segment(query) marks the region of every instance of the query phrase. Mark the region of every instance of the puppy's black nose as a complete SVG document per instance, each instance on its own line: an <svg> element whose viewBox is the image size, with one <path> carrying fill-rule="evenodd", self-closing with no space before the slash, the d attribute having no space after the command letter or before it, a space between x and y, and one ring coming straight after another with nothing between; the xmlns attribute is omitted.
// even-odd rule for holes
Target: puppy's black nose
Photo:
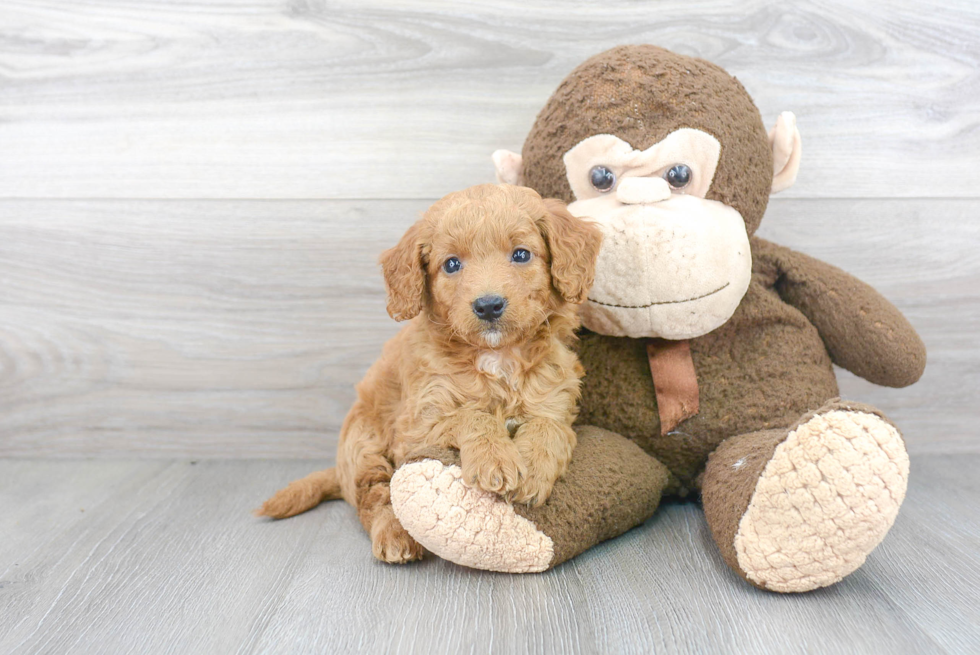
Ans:
<svg viewBox="0 0 980 655"><path fill-rule="evenodd" d="M494 320L498 319L503 315L507 302L503 297L496 295L488 295L479 298L472 303L473 311L478 318L482 320Z"/></svg>

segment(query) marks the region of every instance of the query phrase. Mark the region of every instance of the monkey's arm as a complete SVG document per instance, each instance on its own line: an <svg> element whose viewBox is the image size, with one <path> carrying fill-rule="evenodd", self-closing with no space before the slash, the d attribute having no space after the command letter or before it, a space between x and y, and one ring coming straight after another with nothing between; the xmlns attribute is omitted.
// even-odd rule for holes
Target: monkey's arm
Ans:
<svg viewBox="0 0 980 655"><path fill-rule="evenodd" d="M875 384L892 387L903 387L913 384L921 377L926 363L926 350L921 338L900 311L869 285L833 266L806 255L754 238L754 245L761 256L773 259L779 272L774 288L782 299L802 312L818 330L834 363Z"/></svg>

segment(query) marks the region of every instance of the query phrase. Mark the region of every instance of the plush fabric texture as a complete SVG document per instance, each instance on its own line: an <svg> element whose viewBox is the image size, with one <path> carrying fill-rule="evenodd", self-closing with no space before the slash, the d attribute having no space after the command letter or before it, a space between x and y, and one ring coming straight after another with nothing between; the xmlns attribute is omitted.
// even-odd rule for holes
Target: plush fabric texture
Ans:
<svg viewBox="0 0 980 655"><path fill-rule="evenodd" d="M548 502L540 507L506 503L501 497L465 486L459 478L459 459L457 451L430 448L413 455L412 464L402 465L391 480L392 503L397 517L409 534L427 549L446 559L475 568L507 572L535 572L557 565L600 542L619 535L653 515L663 491L668 487L671 479L665 467L643 453L636 445L620 436L592 427L577 428L578 443L572 465L556 484Z"/></svg>
<svg viewBox="0 0 980 655"><path fill-rule="evenodd" d="M805 417L792 429L771 431L729 439L710 456L702 493L706 518L726 562L748 581L759 587L782 592L806 591L836 582L859 567L891 527L906 492L909 462L899 431L873 407L835 400Z"/></svg>
<svg viewBox="0 0 980 655"><path fill-rule="evenodd" d="M796 117L792 112L784 111L779 115L775 126L769 131L769 138L773 153L773 169L774 173L771 194L776 194L792 186L796 179L798 173L802 155L801 136L796 125Z"/></svg>
<svg viewBox="0 0 980 655"><path fill-rule="evenodd" d="M926 350L923 342L906 318L890 303L871 287L837 268L808 256L785 248L769 247L766 251L784 275L776 284L776 289L783 300L801 311L817 329L834 363L875 384L899 388L911 385L921 377L926 364Z"/></svg>
<svg viewBox="0 0 980 655"><path fill-rule="evenodd" d="M748 291L732 318L717 330L689 342L699 385L700 410L697 415L679 424L673 431L661 435L660 418L644 340L614 337L582 332L577 352L587 373L583 381L579 423L598 426L628 437L669 468L682 484L681 492L694 489L708 456L726 437L792 425L803 415L839 395L831 359L816 328L800 311L783 301L775 287L784 274L773 254L786 250L753 237L753 275Z"/></svg>
<svg viewBox="0 0 980 655"><path fill-rule="evenodd" d="M563 155L584 139L598 134L613 134L641 151L663 140L670 133L682 128L694 128L714 136L722 145L721 157L708 197L735 208L744 217L750 236L758 226L766 209L773 176L773 158L766 131L756 106L740 83L720 67L703 60L680 55L652 45L620 46L591 57L568 75L541 110L523 146L522 183L547 197L556 197L570 204L574 199L565 174Z"/></svg>
<svg viewBox="0 0 980 655"><path fill-rule="evenodd" d="M732 207L686 194L669 194L668 199L643 205L621 205L618 196L607 195L574 203L567 208L574 215L592 220L603 232L603 241L596 263L595 281L581 310L583 326L605 335L637 338L658 337L675 340L693 338L706 334L729 320L743 298L751 278L751 252L743 218ZM666 182L660 178L644 178L649 182Z"/></svg>
<svg viewBox="0 0 980 655"><path fill-rule="evenodd" d="M464 484L460 463L445 463L436 459L425 459L404 465L395 472L391 485L392 505L401 525L424 547L439 556L469 567L509 573L527 573L547 570L554 558L553 541L531 522L515 513L512 505L501 501L500 496ZM449 451L446 459L455 460L455 451Z"/></svg>
<svg viewBox="0 0 980 655"><path fill-rule="evenodd" d="M586 372L578 424L595 425L630 438L671 470L686 490L694 488L710 453L727 437L770 429L790 427L803 415L819 408L839 394L832 363L879 380L909 384L921 375L925 362L925 348L918 336L901 314L868 285L829 265L758 238L752 238L753 276L745 298L728 323L704 336L689 341L699 384L700 412L663 436L644 340L603 336L589 332L581 333L578 353ZM832 335L825 346L825 334L794 304L800 302ZM831 339L837 335L853 335L854 347ZM815 297L812 289L820 287L823 297ZM847 296L855 299L854 306L845 302Z"/></svg>
<svg viewBox="0 0 980 655"><path fill-rule="evenodd" d="M672 479L666 467L654 459L646 456L637 446L619 435L590 426L576 428L578 442L569 468L555 486L552 495L544 506L534 508L515 504L515 510L533 523L553 540L556 548L552 566L570 559L596 544L621 534L652 516L658 506L663 492L670 487Z"/></svg>
<svg viewBox="0 0 980 655"><path fill-rule="evenodd" d="M787 439L789 428L782 429L766 430L735 436L724 441L710 456L702 482L701 498L705 516L714 539L725 562L744 579L748 580L745 571L738 566L738 554L735 548L735 538L740 523L748 508L760 478L772 458L777 447Z"/></svg>

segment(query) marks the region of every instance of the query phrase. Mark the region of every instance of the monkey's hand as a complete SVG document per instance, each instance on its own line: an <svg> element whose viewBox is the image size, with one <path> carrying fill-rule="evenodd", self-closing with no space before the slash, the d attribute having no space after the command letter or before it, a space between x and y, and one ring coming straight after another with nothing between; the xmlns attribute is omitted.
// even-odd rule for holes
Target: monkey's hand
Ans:
<svg viewBox="0 0 980 655"><path fill-rule="evenodd" d="M817 329L829 352L834 363L873 383L891 387L903 387L913 384L921 377L926 363L926 351L922 340L899 310L869 285L835 267L811 257L755 238L758 254L774 260L781 273L774 287L783 300L801 311Z"/></svg>

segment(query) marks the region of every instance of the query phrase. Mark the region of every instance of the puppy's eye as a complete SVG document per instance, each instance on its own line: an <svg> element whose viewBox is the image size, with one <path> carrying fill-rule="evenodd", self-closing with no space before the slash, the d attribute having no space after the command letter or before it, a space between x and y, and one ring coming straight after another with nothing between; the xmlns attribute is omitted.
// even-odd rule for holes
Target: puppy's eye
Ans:
<svg viewBox="0 0 980 655"><path fill-rule="evenodd" d="M606 192L614 187L616 180L616 176L609 168L599 165L592 168L590 172L590 180L593 187L601 192Z"/></svg>
<svg viewBox="0 0 980 655"><path fill-rule="evenodd" d="M513 251L511 258L513 262L518 263L527 263L531 258L531 253L526 249L522 248L518 248Z"/></svg>
<svg viewBox="0 0 980 655"><path fill-rule="evenodd" d="M448 274L452 274L460 270L461 266L461 261L456 257L449 257L444 263L442 267L444 271Z"/></svg>
<svg viewBox="0 0 980 655"><path fill-rule="evenodd" d="M682 188L688 185L692 178L692 171L687 165L681 164L677 164L670 168L664 176L670 186L676 189Z"/></svg>

